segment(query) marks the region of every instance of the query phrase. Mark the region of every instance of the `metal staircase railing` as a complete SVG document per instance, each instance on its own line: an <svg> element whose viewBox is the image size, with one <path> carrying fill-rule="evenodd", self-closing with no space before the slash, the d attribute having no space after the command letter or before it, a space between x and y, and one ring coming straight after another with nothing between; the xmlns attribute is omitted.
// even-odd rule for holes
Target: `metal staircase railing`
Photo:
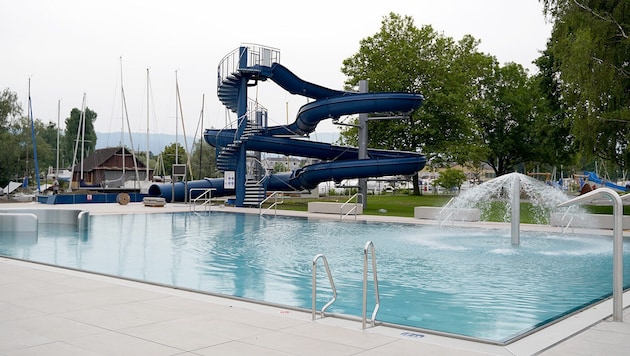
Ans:
<svg viewBox="0 0 630 356"><path fill-rule="evenodd" d="M268 211L272 209L274 209L274 215L278 214L277 213L277 206L284 203L284 192L279 191L275 191L259 203L259 215L262 216ZM262 210L263 204L272 199L273 197L274 201L269 207L268 207L264 210Z"/></svg>
<svg viewBox="0 0 630 356"><path fill-rule="evenodd" d="M257 65L269 66L273 63L280 63L280 50L276 48L255 44L249 44L245 43L226 55L220 62L218 66L218 79L217 83L219 87L225 79L234 73L238 72L241 56L241 48L247 48L247 67L251 67Z"/></svg>
<svg viewBox="0 0 630 356"><path fill-rule="evenodd" d="M196 212L201 209L206 212L211 211L212 203L212 191L216 191L216 188L189 188L189 196L192 197L194 191L202 191L197 197L189 199L189 212Z"/></svg>
<svg viewBox="0 0 630 356"><path fill-rule="evenodd" d="M362 199L362 194L360 193L356 193L351 197L346 201L346 202L341 205L340 206L340 220L342 220L350 214L354 212L354 216L356 221L357 212L359 205L360 204L361 204L360 200ZM353 204L350 209L348 209L348 211L344 213L344 208L351 204ZM353 203L351 201L356 198L355 202Z"/></svg>
<svg viewBox="0 0 630 356"><path fill-rule="evenodd" d="M232 51L221 60L218 67L217 82L217 94L221 102L231 111L236 112L238 108L239 87L244 75L249 78L258 76L260 71L251 68L256 65L265 66L270 66L274 63L280 63L280 53L279 49L253 44L245 44L240 47ZM241 57L243 55L242 48L246 48L247 52L247 62L245 67L240 67Z"/></svg>

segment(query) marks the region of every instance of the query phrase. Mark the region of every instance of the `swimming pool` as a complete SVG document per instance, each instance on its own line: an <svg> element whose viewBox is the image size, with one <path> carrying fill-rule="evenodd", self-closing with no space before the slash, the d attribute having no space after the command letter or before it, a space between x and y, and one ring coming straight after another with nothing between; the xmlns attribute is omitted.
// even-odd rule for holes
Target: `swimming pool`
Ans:
<svg viewBox="0 0 630 356"><path fill-rule="evenodd" d="M265 218L246 214L214 212L208 215L181 213L113 215L91 215L89 231L81 233L68 226L42 225L37 239L3 233L0 239L0 255L175 286L307 309L311 307L312 258L321 252L327 257L338 293L337 300L328 310L333 313L360 316L362 303L363 249L367 240L375 244L379 279L380 309L376 319L383 322L449 333L501 343L507 342L535 328L610 295L612 288L612 241L610 237L557 235L523 233L520 246L511 246L509 231L503 231L382 223L355 223L285 217ZM325 273L320 270L318 288L318 310L329 299L331 293L324 280ZM624 242L624 286L630 285L630 247ZM374 302L370 296L367 310L372 311Z"/></svg>

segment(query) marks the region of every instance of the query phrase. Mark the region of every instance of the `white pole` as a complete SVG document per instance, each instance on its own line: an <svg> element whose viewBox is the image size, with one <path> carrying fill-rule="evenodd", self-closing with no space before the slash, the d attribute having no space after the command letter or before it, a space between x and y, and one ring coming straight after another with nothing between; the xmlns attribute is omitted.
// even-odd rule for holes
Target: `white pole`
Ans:
<svg viewBox="0 0 630 356"><path fill-rule="evenodd" d="M512 185L512 196L511 219L511 241L512 245L520 245L520 179L518 176L514 176L514 181Z"/></svg>
<svg viewBox="0 0 630 356"><path fill-rule="evenodd" d="M60 146L59 140L60 142L60 103L61 99L59 99L58 102L58 109L57 128L57 132L56 153L56 172L55 176L58 180L59 173L59 169L60 149L59 144Z"/></svg>

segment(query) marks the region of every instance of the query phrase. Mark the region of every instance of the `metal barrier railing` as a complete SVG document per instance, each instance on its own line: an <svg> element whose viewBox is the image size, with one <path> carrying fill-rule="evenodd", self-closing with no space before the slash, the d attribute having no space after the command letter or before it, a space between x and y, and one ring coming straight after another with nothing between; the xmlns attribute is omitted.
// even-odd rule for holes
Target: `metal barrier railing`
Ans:
<svg viewBox="0 0 630 356"><path fill-rule="evenodd" d="M362 316L362 328L365 329L367 321L366 317L367 305L367 286L368 264L368 249L372 250L371 251L372 267L373 281L375 297L375 307L372 313L371 320L371 326L374 327L375 325L375 319L380 306L380 300L378 288L378 281L376 265L375 250L373 243L369 241L365 244L364 251L363 250L364 256L363 291Z"/></svg>
<svg viewBox="0 0 630 356"><path fill-rule="evenodd" d="M354 213L354 217L356 221L356 219L358 206L363 202L359 201L362 200L362 194L360 193L356 193L351 197L344 203L340 206L340 220L342 220L351 213L355 212ZM355 204L347 211L344 215L344 208L349 204ZM356 201L353 203L351 203L351 201L356 198Z"/></svg>
<svg viewBox="0 0 630 356"><path fill-rule="evenodd" d="M325 304L322 308L320 312L321 318L325 317L325 310L336 301L337 293L326 257L322 254L319 254L314 257L312 264L312 320L316 320L316 301L317 267L317 261L322 258L327 274L329 283L333 294L332 299Z"/></svg>
<svg viewBox="0 0 630 356"><path fill-rule="evenodd" d="M456 197L452 197L442 208L438 214L441 220L439 226L443 226L453 214L454 212L454 210L453 210L446 216L447 217L442 219L442 216L451 203L455 198Z"/></svg>
<svg viewBox="0 0 630 356"><path fill-rule="evenodd" d="M189 197L193 197L192 196L193 191L201 191L202 193L198 196L194 198L189 198L189 212L196 212L202 208L205 212L211 211L212 201L212 191L216 190L216 188L190 188L189 191Z"/></svg>
<svg viewBox="0 0 630 356"><path fill-rule="evenodd" d="M274 215L277 215L277 206L284 203L284 193L280 191L275 191L267 197L262 201L260 202L259 207L259 215L261 216L265 214L265 213L275 207L274 211ZM262 210L263 204L271 199L272 198L274 198L274 202L268 207L264 210ZM277 199L280 197L280 200Z"/></svg>
<svg viewBox="0 0 630 356"><path fill-rule="evenodd" d="M238 70L242 53L241 52L241 48L245 47L247 50L247 68L256 65L271 66L272 63L280 63L280 50L276 48L255 44L243 44L229 53L220 61L218 68L218 80L217 85L220 85L222 81L230 75Z"/></svg>

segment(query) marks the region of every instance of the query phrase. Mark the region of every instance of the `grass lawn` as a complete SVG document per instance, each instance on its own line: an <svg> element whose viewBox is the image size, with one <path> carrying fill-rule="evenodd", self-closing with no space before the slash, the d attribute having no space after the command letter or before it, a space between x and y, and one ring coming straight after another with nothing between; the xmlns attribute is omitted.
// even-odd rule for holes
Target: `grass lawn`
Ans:
<svg viewBox="0 0 630 356"><path fill-rule="evenodd" d="M369 195L367 199L367 206L363 212L366 215L373 215L407 217L414 217L414 207L419 206L442 207L454 196L450 195L440 195L428 194L416 196L408 195L397 195L385 194L383 195ZM278 209L286 210L307 211L308 206L308 202L315 201L345 202L350 198L347 196L327 196L318 198L285 198L284 203L278 206ZM528 202L521 202L521 223L548 224L548 212L541 214ZM502 203L491 204L489 211L482 211L482 220L489 221L504 221L504 216L509 214ZM612 214L612 206L585 206L586 210L591 213L598 214ZM624 214L630 214L630 206L624 206Z"/></svg>

